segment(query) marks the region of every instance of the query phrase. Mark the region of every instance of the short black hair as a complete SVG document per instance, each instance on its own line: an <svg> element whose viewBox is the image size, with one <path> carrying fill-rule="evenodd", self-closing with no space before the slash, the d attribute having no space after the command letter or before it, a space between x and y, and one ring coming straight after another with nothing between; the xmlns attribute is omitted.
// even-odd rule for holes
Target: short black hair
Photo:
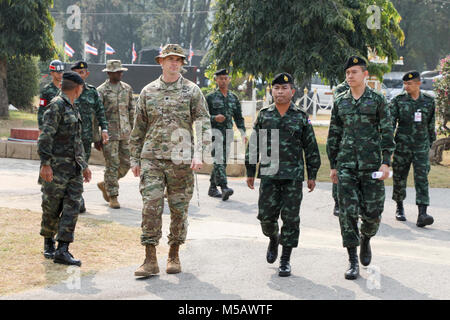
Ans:
<svg viewBox="0 0 450 320"><path fill-rule="evenodd" d="M63 79L61 86L61 90L64 91L70 91L74 89L78 86L81 85L73 81L67 79Z"/></svg>

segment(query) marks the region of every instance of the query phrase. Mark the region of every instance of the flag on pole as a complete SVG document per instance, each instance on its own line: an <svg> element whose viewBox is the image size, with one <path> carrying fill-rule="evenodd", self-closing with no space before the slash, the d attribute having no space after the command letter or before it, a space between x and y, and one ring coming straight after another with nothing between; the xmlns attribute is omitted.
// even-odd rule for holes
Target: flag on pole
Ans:
<svg viewBox="0 0 450 320"><path fill-rule="evenodd" d="M162 43L159 48L159 54L163 53L162 52Z"/></svg>
<svg viewBox="0 0 450 320"><path fill-rule="evenodd" d="M191 62L192 58L194 55L194 51L192 49L192 44L190 44L189 54L188 59L189 62Z"/></svg>
<svg viewBox="0 0 450 320"><path fill-rule="evenodd" d="M105 54L115 54L115 50L108 44L105 41Z"/></svg>
<svg viewBox="0 0 450 320"><path fill-rule="evenodd" d="M93 55L98 55L98 51L97 48L94 47L90 45L86 42L85 43L85 52L88 53L92 54Z"/></svg>
<svg viewBox="0 0 450 320"><path fill-rule="evenodd" d="M66 43L68 42L64 42L65 46L64 44L64 48L65 54L69 56L69 57L73 57L73 54L76 52Z"/></svg>
<svg viewBox="0 0 450 320"><path fill-rule="evenodd" d="M133 42L132 49L132 63L133 63L135 62L137 58L137 54L135 49L135 45Z"/></svg>

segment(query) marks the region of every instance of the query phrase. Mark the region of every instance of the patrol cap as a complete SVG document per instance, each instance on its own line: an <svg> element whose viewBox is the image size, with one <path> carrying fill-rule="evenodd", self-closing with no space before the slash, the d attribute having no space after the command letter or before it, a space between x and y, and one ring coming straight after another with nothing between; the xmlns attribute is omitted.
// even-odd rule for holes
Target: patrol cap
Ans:
<svg viewBox="0 0 450 320"><path fill-rule="evenodd" d="M68 72L64 72L63 77L62 77L64 82L64 80L69 80L74 82L80 85L83 85L84 83L83 79L81 78L79 74L73 71L66 71Z"/></svg>
<svg viewBox="0 0 450 320"><path fill-rule="evenodd" d="M402 79L404 80L402 81L407 81L416 79L420 79L420 73L418 71L414 70L413 70L406 73L405 74Z"/></svg>
<svg viewBox="0 0 450 320"><path fill-rule="evenodd" d="M71 70L82 69L86 69L88 68L88 64L84 61L81 60L77 62L71 67Z"/></svg>
<svg viewBox="0 0 450 320"><path fill-rule="evenodd" d="M54 60L50 62L49 66L49 70L54 72L58 72L59 73L64 71L64 64L59 60Z"/></svg>
<svg viewBox="0 0 450 320"><path fill-rule="evenodd" d="M186 56L183 50L179 44L166 44L162 49L160 54L159 55L155 57L155 61L159 64L159 58L164 58L171 55L178 56L183 58L183 63L187 65Z"/></svg>
<svg viewBox="0 0 450 320"><path fill-rule="evenodd" d="M126 71L129 69L127 68L122 67L122 64L120 60L107 60L106 64L106 68L101 71L104 72L113 72Z"/></svg>
<svg viewBox="0 0 450 320"><path fill-rule="evenodd" d="M349 57L344 66L344 70L346 70L349 68L357 65L367 67L367 64L365 59L358 56L352 56L350 57Z"/></svg>
<svg viewBox="0 0 450 320"><path fill-rule="evenodd" d="M213 74L216 76L224 75L228 75L228 73L227 69L221 69L217 71Z"/></svg>
<svg viewBox="0 0 450 320"><path fill-rule="evenodd" d="M272 82L272 86L276 84L294 84L294 81L292 76L288 73L283 72L276 75L275 76Z"/></svg>

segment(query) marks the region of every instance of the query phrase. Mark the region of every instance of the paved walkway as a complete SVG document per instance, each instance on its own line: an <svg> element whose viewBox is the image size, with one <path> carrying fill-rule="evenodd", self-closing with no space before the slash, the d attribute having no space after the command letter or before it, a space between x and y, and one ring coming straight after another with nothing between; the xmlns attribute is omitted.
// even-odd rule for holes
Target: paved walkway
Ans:
<svg viewBox="0 0 450 320"><path fill-rule="evenodd" d="M196 190L190 205L188 240L180 255L184 272L177 275L167 275L164 270L165 257L160 257L160 275L146 279L136 280L133 275L136 265L126 265L116 270L101 273L81 278L80 289L74 289L65 283L45 288L32 290L0 298L7 299L255 299L450 299L450 189L432 189L430 213L435 217L435 224L424 229L415 227L417 209L414 203L414 190L409 188L405 205L408 221L404 223L397 222L394 217L395 205L391 198L393 188L387 187L385 209L379 232L372 242L374 256L371 266L362 269L360 278L356 281L345 281L343 274L347 266L347 253L342 247L338 221L331 213L333 206L330 183L319 183L314 193L308 193L305 186L301 214L301 224L300 247L294 250L291 259L293 274L289 279L277 277L278 262L272 265L265 263L265 253L268 241L262 234L256 217L258 192L247 189L244 178L231 179L229 184L236 192L226 203L206 196L210 178L205 175L198 175L200 202L198 207ZM7 207L40 211L40 189L36 182L39 168L37 161L0 158L0 207ZM140 227L142 203L138 189L138 180L129 173L120 183L120 200L122 208L118 210L110 209L101 196L95 184L102 179L103 167L92 166L93 180L85 186L85 196L88 212L79 218L88 217L105 220L113 220L125 225ZM166 242L169 217L166 203L162 241Z"/></svg>

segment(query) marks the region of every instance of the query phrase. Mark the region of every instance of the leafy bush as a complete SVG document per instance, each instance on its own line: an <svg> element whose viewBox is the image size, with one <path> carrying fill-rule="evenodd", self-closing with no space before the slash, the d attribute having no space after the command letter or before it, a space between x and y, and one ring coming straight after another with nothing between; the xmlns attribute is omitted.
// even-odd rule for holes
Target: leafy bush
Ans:
<svg viewBox="0 0 450 320"><path fill-rule="evenodd" d="M7 88L9 103L22 110L27 110L31 111L33 108L33 98L39 94L39 79L38 58L34 57L15 56L8 58L7 75Z"/></svg>

